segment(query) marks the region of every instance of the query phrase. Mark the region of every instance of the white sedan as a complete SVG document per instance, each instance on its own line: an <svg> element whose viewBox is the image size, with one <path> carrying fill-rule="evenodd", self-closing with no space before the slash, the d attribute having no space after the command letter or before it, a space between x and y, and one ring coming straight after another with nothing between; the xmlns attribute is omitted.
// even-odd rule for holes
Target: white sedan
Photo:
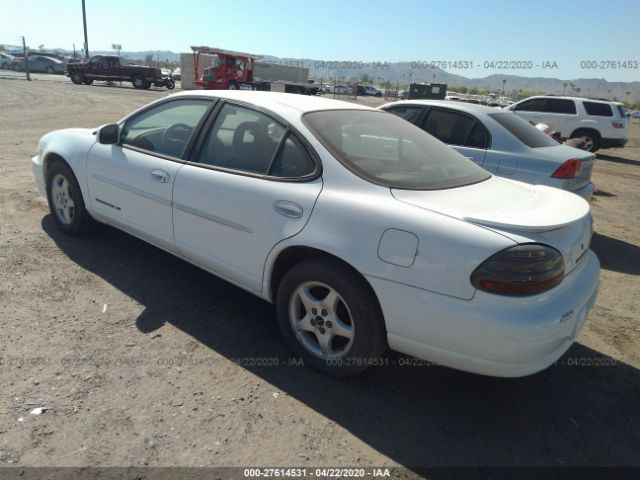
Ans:
<svg viewBox="0 0 640 480"><path fill-rule="evenodd" d="M591 177L595 154L563 145L537 129L527 121L511 112L480 105L457 102L430 100L411 100L386 104L378 108L402 117L420 127L493 174L520 181L566 189L590 201L594 189Z"/></svg>
<svg viewBox="0 0 640 480"><path fill-rule="evenodd" d="M219 91L178 93L145 106L119 122L94 129L66 129L47 134L40 140L33 167L36 182L48 201L57 226L67 234L83 234L97 222L115 226L199 266L276 305L279 326L290 347L312 367L335 376L353 375L372 365L383 365L390 360L379 356L386 347L453 368L496 376L524 376L552 365L572 345L596 299L599 283L599 260L589 248L593 228L587 201L558 189L497 178L414 125L382 111L323 98L266 92Z"/></svg>

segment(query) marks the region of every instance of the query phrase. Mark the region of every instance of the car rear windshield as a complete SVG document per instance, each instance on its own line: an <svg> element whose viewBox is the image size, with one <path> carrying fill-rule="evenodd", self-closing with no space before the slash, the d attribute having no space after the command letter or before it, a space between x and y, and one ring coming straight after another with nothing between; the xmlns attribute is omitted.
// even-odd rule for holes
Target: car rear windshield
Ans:
<svg viewBox="0 0 640 480"><path fill-rule="evenodd" d="M303 117L304 123L327 149L347 168L370 182L392 188L423 190L433 190L458 187L486 180L491 176L488 172L416 126L392 114L379 111L357 110L332 110L306 113Z"/></svg>
<svg viewBox="0 0 640 480"><path fill-rule="evenodd" d="M527 146L534 148L548 147L559 145L556 141L516 114L509 112L503 113L493 113L488 115L496 121Z"/></svg>

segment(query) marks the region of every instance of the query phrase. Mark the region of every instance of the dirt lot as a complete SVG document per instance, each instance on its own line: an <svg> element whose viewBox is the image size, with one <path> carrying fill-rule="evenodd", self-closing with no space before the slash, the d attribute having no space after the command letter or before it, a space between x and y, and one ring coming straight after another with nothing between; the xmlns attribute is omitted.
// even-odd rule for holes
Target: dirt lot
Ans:
<svg viewBox="0 0 640 480"><path fill-rule="evenodd" d="M407 466L640 466L640 124L632 125L630 146L599 155L593 179L598 191L591 205L596 224L593 246L603 264L601 294L578 341L557 365L539 374L520 379L493 379L436 367L397 366L373 369L354 379L334 380L292 363L278 331L272 306L166 253L109 227L81 240L57 233L47 207L33 183L30 161L40 136L56 128L94 126L115 121L135 108L169 93L165 90L136 91L129 86L77 86L63 78L33 80L0 79L0 465L53 466ZM256 367L254 358L267 356L277 367ZM29 413L35 407L47 407L41 416Z"/></svg>

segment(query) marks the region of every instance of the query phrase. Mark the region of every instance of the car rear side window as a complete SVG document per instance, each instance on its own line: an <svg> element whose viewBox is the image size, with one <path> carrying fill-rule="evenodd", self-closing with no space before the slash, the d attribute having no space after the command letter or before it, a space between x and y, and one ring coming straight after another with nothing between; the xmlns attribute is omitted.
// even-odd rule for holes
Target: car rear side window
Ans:
<svg viewBox="0 0 640 480"><path fill-rule="evenodd" d="M538 129L522 118L515 114L510 112L494 113L488 115L523 143L532 148L555 146L559 145L556 141Z"/></svg>
<svg viewBox="0 0 640 480"><path fill-rule="evenodd" d="M208 165L258 174L267 174L271 165L273 157L285 132L285 127L274 119L258 111L249 108L227 103L222 108L216 118L212 128L198 157L197 162Z"/></svg>
<svg viewBox="0 0 640 480"><path fill-rule="evenodd" d="M583 104L588 115L599 116L612 117L613 113L610 105L605 103L601 103L584 101Z"/></svg>
<svg viewBox="0 0 640 480"><path fill-rule="evenodd" d="M423 107L413 106L408 105L404 106L396 106L385 110L396 115L412 123L416 124L418 121L422 112L424 111Z"/></svg>
<svg viewBox="0 0 640 480"><path fill-rule="evenodd" d="M278 177L291 178L296 178L310 175L315 169L315 165L311 158L299 140L290 133L287 138L282 148L270 168L268 174Z"/></svg>
<svg viewBox="0 0 640 480"><path fill-rule="evenodd" d="M485 127L477 120L469 134L464 146L473 148L486 149L489 147L490 139L489 133Z"/></svg>
<svg viewBox="0 0 640 480"><path fill-rule="evenodd" d="M554 98L549 98L546 103L544 111L549 113L566 114L576 114L576 108L574 100Z"/></svg>
<svg viewBox="0 0 640 480"><path fill-rule="evenodd" d="M130 146L151 152L174 157L181 158L188 142L196 127L211 104L211 100L199 99L182 99L169 101L155 106L130 119L125 123L121 135L121 145Z"/></svg>
<svg viewBox="0 0 640 480"><path fill-rule="evenodd" d="M422 124L423 129L443 142L452 145L464 145L468 135L474 123L473 119L465 115L456 112L437 109L431 109L427 117Z"/></svg>

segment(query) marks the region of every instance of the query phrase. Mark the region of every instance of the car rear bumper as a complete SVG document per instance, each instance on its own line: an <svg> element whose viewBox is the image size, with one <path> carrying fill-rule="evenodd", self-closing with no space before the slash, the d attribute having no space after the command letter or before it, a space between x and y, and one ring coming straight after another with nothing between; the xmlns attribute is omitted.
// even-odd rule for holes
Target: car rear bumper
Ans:
<svg viewBox="0 0 640 480"><path fill-rule="evenodd" d="M628 142L628 138L602 138L600 142L600 148L604 149L613 148L623 148Z"/></svg>
<svg viewBox="0 0 640 480"><path fill-rule="evenodd" d="M577 337L596 298L599 287L599 260L590 249L577 268L567 275L561 284L548 292L530 297L506 297L477 291L472 300L462 300L376 278L368 278L380 301L385 316L389 346L393 349L438 364L470 372L501 377L516 377L529 375L549 367L565 353Z"/></svg>
<svg viewBox="0 0 640 480"><path fill-rule="evenodd" d="M592 197L594 191L594 187L592 182L589 182L588 184L582 187L577 190L572 191L572 193L576 194L583 198L587 201L590 201Z"/></svg>

